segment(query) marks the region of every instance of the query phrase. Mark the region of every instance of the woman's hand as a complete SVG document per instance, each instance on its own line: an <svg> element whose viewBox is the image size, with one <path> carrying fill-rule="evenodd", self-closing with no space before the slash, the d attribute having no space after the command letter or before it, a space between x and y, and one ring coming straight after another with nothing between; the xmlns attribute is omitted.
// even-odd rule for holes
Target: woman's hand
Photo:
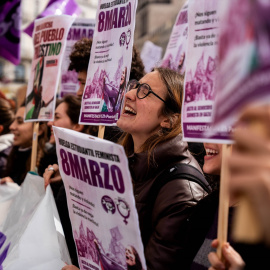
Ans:
<svg viewBox="0 0 270 270"><path fill-rule="evenodd" d="M0 184L4 184L8 182L13 183L15 182L11 179L13 178L7 177L2 178L0 180Z"/></svg>
<svg viewBox="0 0 270 270"><path fill-rule="evenodd" d="M52 164L54 165L49 165L45 170L44 174L43 174L45 189L50 183L62 181L61 176L59 170L59 166L56 164Z"/></svg>
<svg viewBox="0 0 270 270"><path fill-rule="evenodd" d="M80 270L80 269L73 265L68 265L64 266L61 270Z"/></svg>
<svg viewBox="0 0 270 270"><path fill-rule="evenodd" d="M245 265L245 264L241 257L229 244L230 243L225 243L222 247L222 253L225 259L224 263L220 260L215 252L210 252L208 255L208 259L211 265L212 266L208 269L211 270L226 270L224 269L233 270L240 270L244 269ZM219 247L218 246L218 241L216 238L214 241L213 239L211 246L215 248Z"/></svg>
<svg viewBox="0 0 270 270"><path fill-rule="evenodd" d="M232 154L229 160L229 165L231 172L230 186L231 196L237 196L240 194L245 194L250 200L258 216L259 221L262 226L265 236L265 240L270 244L270 217L269 213L270 205L270 108L269 104L264 106L254 107L247 107L240 118L239 123L234 133L235 144L233 148Z"/></svg>

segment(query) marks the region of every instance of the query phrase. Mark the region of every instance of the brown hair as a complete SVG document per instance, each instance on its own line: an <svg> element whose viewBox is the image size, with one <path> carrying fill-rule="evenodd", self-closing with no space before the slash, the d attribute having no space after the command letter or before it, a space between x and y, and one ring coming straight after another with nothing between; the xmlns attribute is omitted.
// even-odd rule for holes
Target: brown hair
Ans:
<svg viewBox="0 0 270 270"><path fill-rule="evenodd" d="M13 122L14 118L14 113L12 108L10 104L7 100L0 98L0 125L4 126L3 127L3 130L1 134L2 135L8 134L10 132L9 127L12 122Z"/></svg>
<svg viewBox="0 0 270 270"><path fill-rule="evenodd" d="M68 69L71 70L75 69L76 72L85 71L87 71L90 57L90 53L92 45L92 39L85 38L81 38L83 39L77 41L74 45L71 53L69 57L71 62Z"/></svg>
<svg viewBox="0 0 270 270"><path fill-rule="evenodd" d="M81 105L81 100L79 97L72 95L65 95L59 102L57 106L58 106L62 103L65 103L67 106L67 110L66 112L68 116L73 124L78 124L79 120ZM96 126L83 125L85 126L81 132L83 133L90 134L96 136L97 136L98 131L98 127Z"/></svg>
<svg viewBox="0 0 270 270"><path fill-rule="evenodd" d="M181 133L181 112L183 89L183 84L184 80L182 75L168 68L159 67L152 70L158 72L161 79L168 91L165 100L166 104L164 104L161 114L169 118L170 120L170 128L165 128L161 127L159 131L154 134L145 141L141 148L142 152L148 152L148 161L150 162L151 157L154 150L157 145L169 140L175 137ZM125 133L120 137L120 142L124 147L128 156L134 152L134 147L133 140L131 134Z"/></svg>
<svg viewBox="0 0 270 270"><path fill-rule="evenodd" d="M145 68L139 53L137 49L133 46L132 58L132 62L131 67L129 80L136 79L136 80L140 80L145 74Z"/></svg>

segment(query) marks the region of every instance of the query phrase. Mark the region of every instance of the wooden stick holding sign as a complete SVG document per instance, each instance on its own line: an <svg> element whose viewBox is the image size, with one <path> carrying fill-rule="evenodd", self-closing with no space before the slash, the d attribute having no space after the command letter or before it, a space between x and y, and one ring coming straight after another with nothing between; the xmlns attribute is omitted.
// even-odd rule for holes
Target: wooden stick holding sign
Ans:
<svg viewBox="0 0 270 270"><path fill-rule="evenodd" d="M31 171L35 172L36 170L37 151L38 140L39 126L39 122L34 122L33 131L32 147L31 158L31 164L30 171Z"/></svg>
<svg viewBox="0 0 270 270"><path fill-rule="evenodd" d="M98 138L99 138L103 139L104 137L105 130L105 126L104 125L100 125L99 128L98 134Z"/></svg>
<svg viewBox="0 0 270 270"><path fill-rule="evenodd" d="M228 224L229 204L229 194L228 185L229 177L228 158L230 156L231 152L231 145L223 144L222 147L222 153L221 174L220 182L219 201L218 223L218 231L217 236L219 243L217 250L217 254L219 258L223 261L224 259L222 253L222 246L226 241L227 243Z"/></svg>

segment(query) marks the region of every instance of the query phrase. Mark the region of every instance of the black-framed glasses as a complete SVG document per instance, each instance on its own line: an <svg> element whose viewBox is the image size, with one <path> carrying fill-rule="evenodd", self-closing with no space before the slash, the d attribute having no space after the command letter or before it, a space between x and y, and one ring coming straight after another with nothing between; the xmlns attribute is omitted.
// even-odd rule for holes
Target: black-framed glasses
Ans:
<svg viewBox="0 0 270 270"><path fill-rule="evenodd" d="M127 86L127 92L133 89L136 89L137 87L137 92L136 94L139 99L143 99L149 95L151 92L154 95L166 104L166 101L156 94L151 88L148 84L144 83L140 84L137 80L133 79L131 80L130 80Z"/></svg>

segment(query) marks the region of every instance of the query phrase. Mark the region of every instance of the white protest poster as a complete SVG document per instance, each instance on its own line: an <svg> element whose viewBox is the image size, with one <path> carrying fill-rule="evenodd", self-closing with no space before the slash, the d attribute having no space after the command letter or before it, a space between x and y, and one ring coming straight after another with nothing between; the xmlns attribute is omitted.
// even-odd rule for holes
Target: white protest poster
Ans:
<svg viewBox="0 0 270 270"><path fill-rule="evenodd" d="M187 41L188 35L188 0L182 8L179 13L177 17L171 34L170 39L165 52L161 66L163 67L167 67L176 71L181 74L185 74L186 58Z"/></svg>
<svg viewBox="0 0 270 270"><path fill-rule="evenodd" d="M93 37L95 25L95 20L86 18L76 18L71 27L70 28L67 38L67 42L64 54L61 70L61 87L59 96L62 97L68 94L73 94L75 95L79 87L79 83L77 78L78 74L75 70L69 70L69 66L70 62L69 56L75 43L80 39L85 38L92 39Z"/></svg>
<svg viewBox="0 0 270 270"><path fill-rule="evenodd" d="M236 0L232 2L228 1L221 1L220 5L221 23L219 46L219 70L216 100L214 111L214 124L218 127L223 124L227 126L234 125L241 111L245 105L253 102L266 103L270 103L270 15L270 2L261 0L251 1Z"/></svg>
<svg viewBox="0 0 270 270"><path fill-rule="evenodd" d="M217 54L219 27L218 0L204 0L202 1L190 0L188 6L188 18L189 22L187 59L188 59L186 67L185 81L184 85L185 87L182 111L182 119L183 139L187 141L199 142L216 141L222 140L227 134L227 130L220 130L211 137L206 137L205 132L211 128L213 105L215 97L217 65Z"/></svg>
<svg viewBox="0 0 270 270"><path fill-rule="evenodd" d="M125 92L125 88L129 78L132 57L133 41L137 3L137 0L126 0L109 2L106 0L100 0L98 6L96 18L96 23L88 70L87 78L82 101L80 120L80 124L103 125L115 125L120 115L121 107Z"/></svg>
<svg viewBox="0 0 270 270"><path fill-rule="evenodd" d="M54 114L55 100L60 74L61 65L66 44L66 41L69 29L74 20L73 17L66 15L55 15L53 16L49 16L41 19L35 20L34 32L33 33L34 55L32 61L30 78L29 79L26 96L26 100L25 121L49 121L53 120Z"/></svg>
<svg viewBox="0 0 270 270"><path fill-rule="evenodd" d="M133 190L130 173L128 167L128 162L123 147L114 143L67 129L53 127L56 140L56 145L60 171L64 184L66 192L70 219L72 224L73 235L76 245L80 269L115 269L128 269L130 263L129 256L129 250L138 254L136 261L136 265L141 265L141 269L146 269L143 247L140 234L138 217L133 194Z"/></svg>
<svg viewBox="0 0 270 270"><path fill-rule="evenodd" d="M160 62L162 54L162 47L156 45L152 42L148 40L147 42L146 40L141 51L140 55L142 60L145 67L145 72L147 73L151 72L154 67L158 66L159 61Z"/></svg>

